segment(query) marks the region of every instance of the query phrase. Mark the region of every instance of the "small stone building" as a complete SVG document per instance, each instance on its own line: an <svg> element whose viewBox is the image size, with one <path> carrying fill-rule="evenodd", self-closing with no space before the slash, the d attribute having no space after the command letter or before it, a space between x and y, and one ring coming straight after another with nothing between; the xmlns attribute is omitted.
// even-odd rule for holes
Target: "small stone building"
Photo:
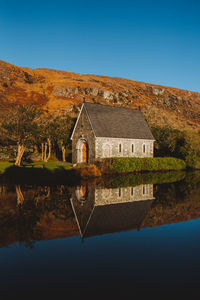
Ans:
<svg viewBox="0 0 200 300"><path fill-rule="evenodd" d="M127 108L110 106L106 105L89 103L83 103L78 117L71 137L72 141L72 164L81 163L94 163L94 161L102 158L115 157L153 157L154 143L155 140L141 112L137 110Z"/></svg>

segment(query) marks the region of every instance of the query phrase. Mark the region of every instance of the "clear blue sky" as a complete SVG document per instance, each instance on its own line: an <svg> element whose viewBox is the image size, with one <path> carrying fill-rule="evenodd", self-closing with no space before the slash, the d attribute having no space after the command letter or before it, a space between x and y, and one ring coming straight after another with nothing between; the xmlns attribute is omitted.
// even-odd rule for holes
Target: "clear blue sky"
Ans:
<svg viewBox="0 0 200 300"><path fill-rule="evenodd" d="M0 0L0 59L21 66L35 68L39 67L56 69L85 74L97 74L120 77L152 83L166 85L200 92L200 0L181 1L177 0L119 0L71 0L59 0L55 1L37 0Z"/></svg>

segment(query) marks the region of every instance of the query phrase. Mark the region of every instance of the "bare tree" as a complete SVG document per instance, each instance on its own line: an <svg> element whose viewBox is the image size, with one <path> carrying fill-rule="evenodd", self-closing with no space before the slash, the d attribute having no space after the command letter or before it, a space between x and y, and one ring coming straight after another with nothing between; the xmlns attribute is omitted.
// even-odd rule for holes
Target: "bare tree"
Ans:
<svg viewBox="0 0 200 300"><path fill-rule="evenodd" d="M55 129L56 127L55 134L55 138L60 149L61 149L62 153L62 159L64 163L66 160L66 148L69 143L69 140L72 127L74 123L74 120L69 116L59 116L54 120L55 124Z"/></svg>
<svg viewBox="0 0 200 300"><path fill-rule="evenodd" d="M42 118L40 119L39 126L39 133L37 137L37 140L38 144L41 144L41 152L42 150L41 157L42 161L43 161L47 162L50 158L51 157L52 147L55 141L56 132L56 128L55 119L52 115L49 115L43 114Z"/></svg>
<svg viewBox="0 0 200 300"><path fill-rule="evenodd" d="M36 106L32 104L33 105L19 105L11 109L7 112L1 113L1 130L3 135L8 137L12 142L16 143L17 147L17 153L15 163L16 166L20 166L23 155L25 151L26 147L30 147L30 145L33 145L35 141L35 137L37 136L38 132L38 120L40 116L40 112Z"/></svg>

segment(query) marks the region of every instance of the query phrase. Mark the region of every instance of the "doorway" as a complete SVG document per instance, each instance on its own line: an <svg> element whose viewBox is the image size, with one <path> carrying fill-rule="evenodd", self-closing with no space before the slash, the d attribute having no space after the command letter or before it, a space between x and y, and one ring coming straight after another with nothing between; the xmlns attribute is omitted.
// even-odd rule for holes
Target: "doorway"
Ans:
<svg viewBox="0 0 200 300"><path fill-rule="evenodd" d="M83 142L82 147L82 152L81 150L82 154L82 161L80 162L87 163L88 161L88 146L86 142Z"/></svg>
<svg viewBox="0 0 200 300"><path fill-rule="evenodd" d="M88 163L89 155L88 143L87 142L85 139L80 139L77 144L76 151L77 149L77 163Z"/></svg>

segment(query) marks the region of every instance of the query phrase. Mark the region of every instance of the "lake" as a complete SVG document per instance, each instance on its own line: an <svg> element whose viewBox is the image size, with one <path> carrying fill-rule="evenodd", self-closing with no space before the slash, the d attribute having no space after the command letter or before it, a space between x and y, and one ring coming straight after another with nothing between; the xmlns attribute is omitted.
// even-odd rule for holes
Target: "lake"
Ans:
<svg viewBox="0 0 200 300"><path fill-rule="evenodd" d="M175 172L117 176L112 178L108 177L94 181L85 181L76 185L59 184L43 185L5 182L0 184L0 287L2 299L12 299L18 296L22 299L41 299L87 296L87 298L126 298L131 291L131 297L154 294L160 297L164 295L184 295L188 292L190 296L199 292L200 268L200 172Z"/></svg>

